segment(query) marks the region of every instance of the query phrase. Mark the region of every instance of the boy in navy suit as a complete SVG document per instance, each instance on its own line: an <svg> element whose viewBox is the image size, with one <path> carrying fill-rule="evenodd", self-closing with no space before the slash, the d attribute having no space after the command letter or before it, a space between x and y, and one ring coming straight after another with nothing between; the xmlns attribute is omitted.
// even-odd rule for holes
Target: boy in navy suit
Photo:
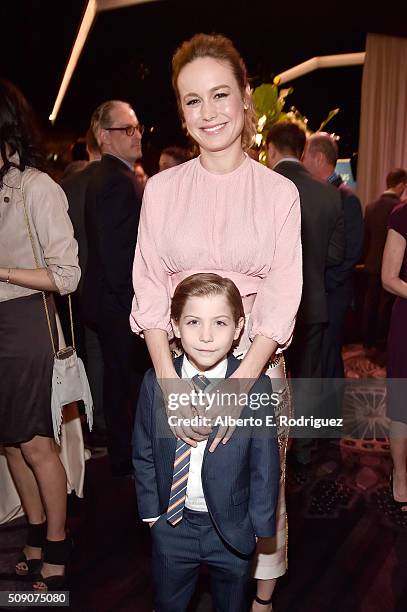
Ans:
<svg viewBox="0 0 407 612"><path fill-rule="evenodd" d="M266 416L273 415L271 404L255 413L250 408L251 399L263 392L271 398L272 390L269 378L263 375L254 383L241 417L255 417L264 427L248 426L243 433L239 426L228 443L219 445L213 453L207 452L217 431L214 427L208 438L193 447L175 437L170 428L161 391L153 370L148 370L142 385L135 422L133 459L139 512L142 519L150 524L153 547L152 563L156 612L182 612L186 610L198 577L200 564L205 563L210 573L214 603L217 612L243 612L248 609L247 593L250 577L250 563L257 537L271 537L275 535L275 513L277 500L280 464L275 427L265 427ZM244 309L239 291L232 281L214 274L193 274L179 284L172 299L171 318L175 335L182 345L185 354L174 361L179 378L191 379L196 389L201 389L213 379L228 378L238 367L239 361L229 354L244 325Z"/></svg>

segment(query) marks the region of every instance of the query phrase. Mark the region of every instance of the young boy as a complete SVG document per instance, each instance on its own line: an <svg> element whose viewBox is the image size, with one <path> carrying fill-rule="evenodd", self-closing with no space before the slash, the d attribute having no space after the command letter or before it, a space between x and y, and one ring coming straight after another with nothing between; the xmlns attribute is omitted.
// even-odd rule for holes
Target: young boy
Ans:
<svg viewBox="0 0 407 612"><path fill-rule="evenodd" d="M183 612L187 607L196 583L201 563L207 564L211 578L213 598L217 612L242 612L248 609L247 593L250 576L250 563L257 537L275 536L275 518L280 466L275 427L262 428L259 433L253 425L243 436L238 427L226 445L220 444L213 453L207 452L218 428L194 448L175 438L170 429L162 395L154 371L146 373L141 389L135 423L133 459L139 512L142 519L150 523L153 546L152 564L155 593L155 612ZM175 359L175 368L180 377L190 379L200 375L198 382L208 383L210 379L228 378L237 368L240 362L229 354L244 325L244 311L239 291L232 281L214 274L193 274L179 284L174 294L171 307L171 319L175 335L182 344L184 355ZM264 393L272 396L270 378L263 376L255 382L249 395ZM245 405L241 417L265 418L266 414L273 414L271 406L255 412Z"/></svg>

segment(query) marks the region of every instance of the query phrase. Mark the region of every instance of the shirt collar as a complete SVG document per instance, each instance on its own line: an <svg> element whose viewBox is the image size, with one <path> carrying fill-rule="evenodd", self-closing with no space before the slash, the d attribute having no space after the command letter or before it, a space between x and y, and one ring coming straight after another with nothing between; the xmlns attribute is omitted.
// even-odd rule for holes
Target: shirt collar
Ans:
<svg viewBox="0 0 407 612"><path fill-rule="evenodd" d="M124 163L132 172L134 172L134 168L132 164L123 158L119 156L109 152L110 153L105 153L105 155L109 155L118 159Z"/></svg>
<svg viewBox="0 0 407 612"><path fill-rule="evenodd" d="M284 157L274 164L274 165L272 169L275 170L275 169L280 163L289 161L290 162L294 162L298 164L301 164L301 161L294 157Z"/></svg>
<svg viewBox="0 0 407 612"><path fill-rule="evenodd" d="M210 369L203 372L199 371L193 366L184 354L182 366L182 378L192 378L198 374L204 374L208 379L215 378L225 378L226 374L228 361L226 357L214 367Z"/></svg>
<svg viewBox="0 0 407 612"><path fill-rule="evenodd" d="M388 189L383 192L383 193L387 195L393 195L397 197L398 197L396 192L391 189Z"/></svg>

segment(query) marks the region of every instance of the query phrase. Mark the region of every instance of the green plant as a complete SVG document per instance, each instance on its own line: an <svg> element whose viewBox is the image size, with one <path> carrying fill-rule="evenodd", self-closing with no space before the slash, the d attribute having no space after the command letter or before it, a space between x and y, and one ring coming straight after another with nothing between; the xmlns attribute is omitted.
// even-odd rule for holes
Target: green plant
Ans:
<svg viewBox="0 0 407 612"><path fill-rule="evenodd" d="M313 133L308 124L308 119L292 106L288 112L284 112L284 108L287 96L294 92L292 87L279 90L279 79L277 76L272 83L264 83L257 87L253 92L253 99L258 119L257 123L256 146L259 152L259 161L265 163L266 156L265 145L268 133L271 127L276 123L280 121L290 121L298 124L309 134ZM321 131L334 116L341 110L337 108L330 111L326 119L322 122L317 131Z"/></svg>

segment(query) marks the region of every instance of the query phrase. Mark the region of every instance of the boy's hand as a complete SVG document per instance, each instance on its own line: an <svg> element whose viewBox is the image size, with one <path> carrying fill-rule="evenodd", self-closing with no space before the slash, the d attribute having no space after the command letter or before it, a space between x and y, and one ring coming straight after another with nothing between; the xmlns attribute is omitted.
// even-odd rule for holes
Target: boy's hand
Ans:
<svg viewBox="0 0 407 612"><path fill-rule="evenodd" d="M198 406L193 406L194 389L192 383L187 379L182 379L178 377L174 378L159 379L159 384L162 391L168 420L171 416L172 418L169 422L169 427L174 435L190 445L196 448L197 442L206 440L212 431L211 427L208 427L196 425L192 426L188 422L198 415L205 416L205 412Z"/></svg>

